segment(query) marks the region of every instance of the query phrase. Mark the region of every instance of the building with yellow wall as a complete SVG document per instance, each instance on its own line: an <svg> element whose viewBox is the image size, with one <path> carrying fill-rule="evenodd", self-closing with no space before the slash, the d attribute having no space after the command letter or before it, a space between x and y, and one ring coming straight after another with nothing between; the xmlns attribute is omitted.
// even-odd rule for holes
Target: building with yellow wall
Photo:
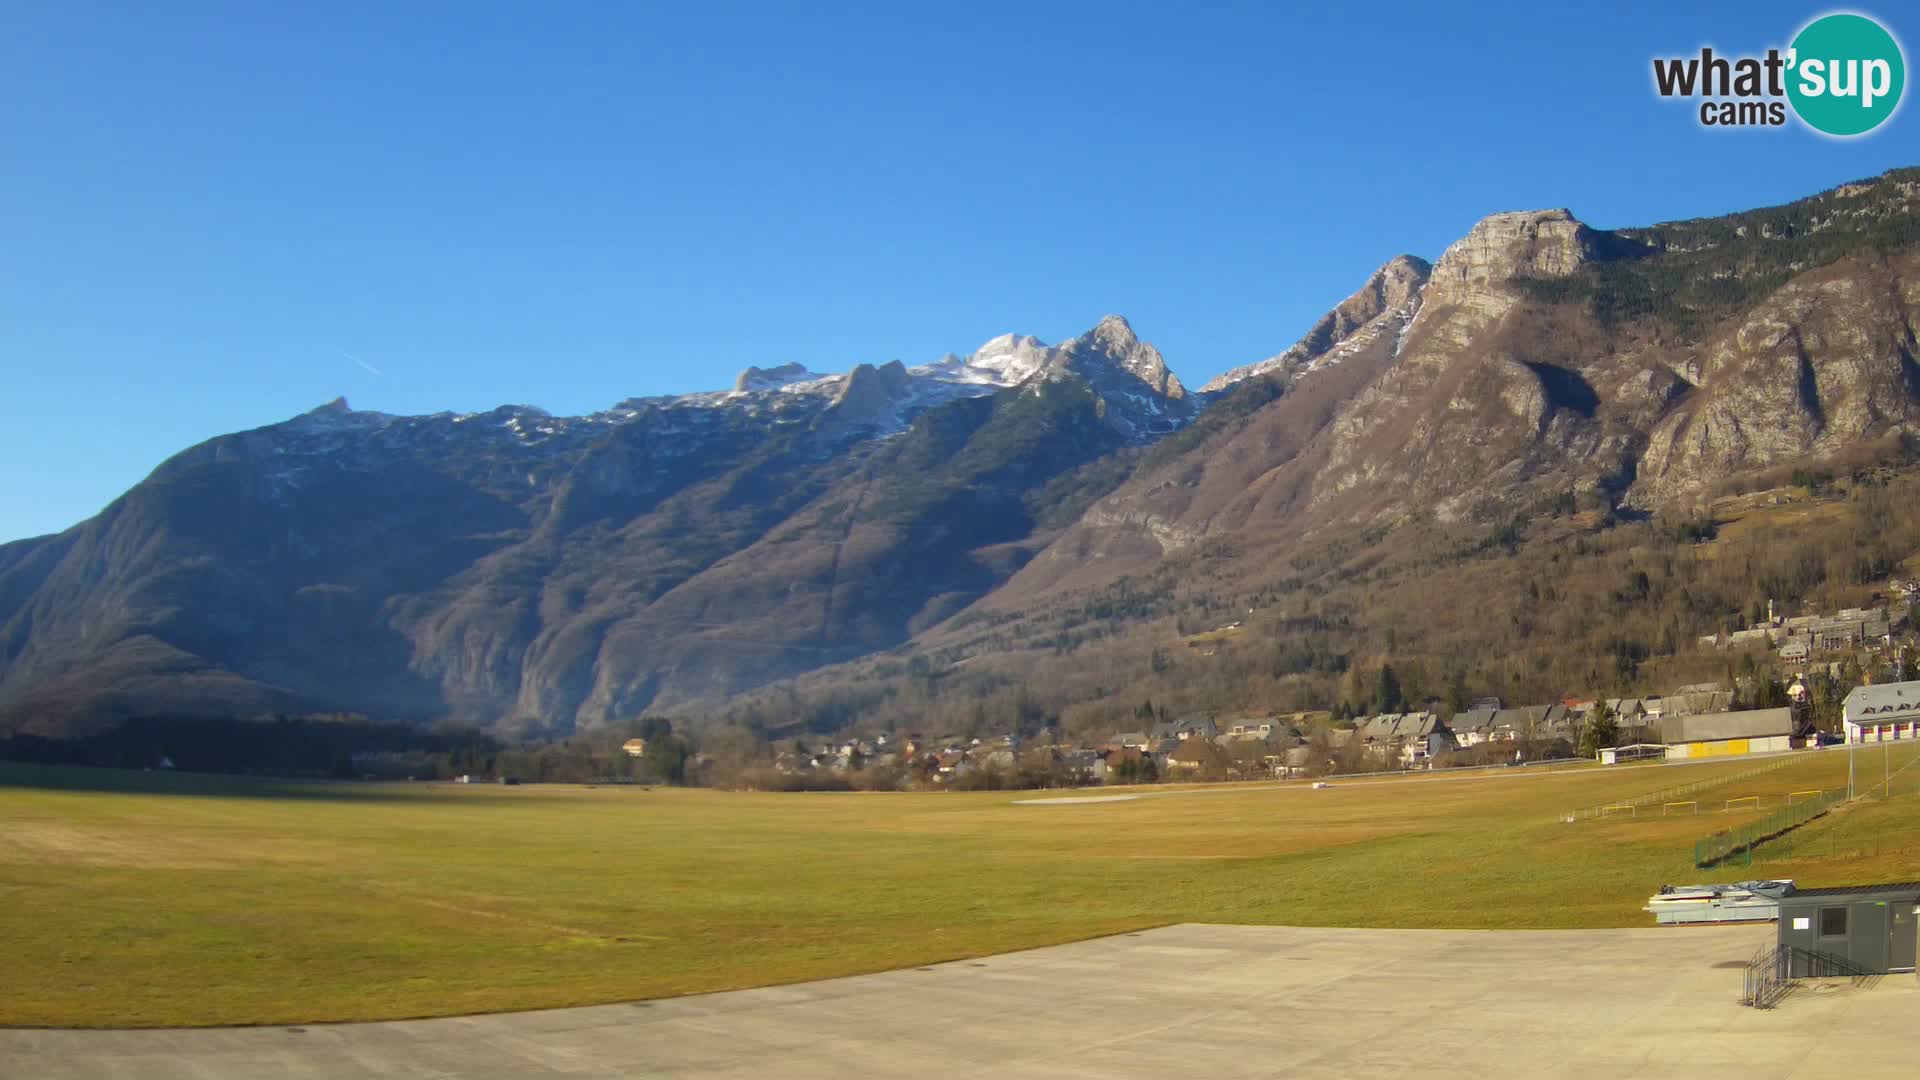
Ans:
<svg viewBox="0 0 1920 1080"><path fill-rule="evenodd" d="M1793 720L1791 708L1781 708L1663 717L1660 722L1661 738L1668 745L1667 760L1753 754L1792 749Z"/></svg>

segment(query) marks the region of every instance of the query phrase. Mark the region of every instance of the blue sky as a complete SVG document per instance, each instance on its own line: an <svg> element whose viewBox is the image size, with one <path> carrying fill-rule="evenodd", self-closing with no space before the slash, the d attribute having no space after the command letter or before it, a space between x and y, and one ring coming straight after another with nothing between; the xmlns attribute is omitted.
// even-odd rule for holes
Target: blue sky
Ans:
<svg viewBox="0 0 1920 1080"><path fill-rule="evenodd" d="M575 414L632 396L723 387L741 367L799 360L818 371L967 350L1005 330L1060 340L1123 312L1189 385L1283 348L1381 262L1402 251L1433 257L1487 212L1564 205L1596 226L1626 225L1768 205L1920 159L1913 107L1868 138L1841 143L1793 130L1702 131L1687 105L1653 98L1650 57L1783 45L1820 5L1379 5L1309 14L1251 5L1092 4L836 5L574 3L0 3L0 456L0 540L59 530L95 512L171 453L209 436L277 421L344 393L356 407L410 413L524 403ZM1868 9L1911 42L1920 25L1892 5Z"/></svg>

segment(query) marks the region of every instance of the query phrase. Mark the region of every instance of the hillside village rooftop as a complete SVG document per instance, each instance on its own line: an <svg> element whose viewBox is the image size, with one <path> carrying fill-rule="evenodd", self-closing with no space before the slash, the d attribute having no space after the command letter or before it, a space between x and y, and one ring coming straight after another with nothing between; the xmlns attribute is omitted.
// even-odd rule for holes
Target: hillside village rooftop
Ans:
<svg viewBox="0 0 1920 1080"><path fill-rule="evenodd" d="M1854 688L1843 701L1843 724L1846 740L1850 743L1898 740L1920 737L1920 680L1879 685L1867 685Z"/></svg>

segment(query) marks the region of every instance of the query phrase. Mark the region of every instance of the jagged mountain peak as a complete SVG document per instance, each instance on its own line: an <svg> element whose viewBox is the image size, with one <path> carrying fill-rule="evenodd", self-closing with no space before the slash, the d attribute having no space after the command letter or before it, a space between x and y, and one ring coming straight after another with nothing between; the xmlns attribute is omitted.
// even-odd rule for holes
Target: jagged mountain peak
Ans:
<svg viewBox="0 0 1920 1080"><path fill-rule="evenodd" d="M1401 253L1377 268L1362 286L1321 317L1295 344L1275 356L1230 370L1207 382L1201 392L1214 394L1250 377L1272 374L1295 377L1342 360L1353 351L1371 344L1391 332L1396 340L1417 311L1433 268L1425 259Z"/></svg>
<svg viewBox="0 0 1920 1080"><path fill-rule="evenodd" d="M1386 307L1393 308L1404 306L1414 298L1431 275L1432 265L1426 260L1410 254L1402 254L1394 257L1380 267L1369 280L1367 287L1377 291Z"/></svg>
<svg viewBox="0 0 1920 1080"><path fill-rule="evenodd" d="M343 395L298 415L285 422L285 426L292 430L307 432L327 432L376 428L393 420L390 415L376 411L354 410Z"/></svg>
<svg viewBox="0 0 1920 1080"><path fill-rule="evenodd" d="M1086 336L1122 347L1138 342L1138 338L1129 322L1124 316L1117 314L1107 314L1102 317Z"/></svg>
<svg viewBox="0 0 1920 1080"><path fill-rule="evenodd" d="M991 338L966 357L949 354L937 363L913 369L913 373L942 378L950 381L1000 388L1019 385L1044 367L1054 352L1051 346L1031 335L1008 333Z"/></svg>
<svg viewBox="0 0 1920 1080"><path fill-rule="evenodd" d="M882 393L891 398L903 396L909 392L910 375L904 364L897 359L880 366L864 363L857 365L848 375L835 399L835 405L839 405L853 398L876 392Z"/></svg>
<svg viewBox="0 0 1920 1080"><path fill-rule="evenodd" d="M879 366L863 363L856 366L845 378L820 423L831 425L856 425L889 430L899 425L901 407L910 401L914 394L913 380L904 364L895 360Z"/></svg>
<svg viewBox="0 0 1920 1080"><path fill-rule="evenodd" d="M1156 394L1175 401L1187 397L1186 389L1167 367L1159 350L1138 338L1129 322L1120 315L1110 314L1105 316L1089 331L1064 344L1060 350L1068 366L1082 366L1088 363L1105 363L1145 383Z"/></svg>
<svg viewBox="0 0 1920 1080"><path fill-rule="evenodd" d="M783 386L814 379L820 377L798 362L791 362L770 368L749 366L736 379L734 389L735 393L756 391L775 390Z"/></svg>

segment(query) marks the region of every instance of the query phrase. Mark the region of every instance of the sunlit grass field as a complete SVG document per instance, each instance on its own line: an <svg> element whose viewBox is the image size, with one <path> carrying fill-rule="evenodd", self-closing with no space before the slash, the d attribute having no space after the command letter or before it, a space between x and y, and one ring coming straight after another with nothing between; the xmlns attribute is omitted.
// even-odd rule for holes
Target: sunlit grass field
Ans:
<svg viewBox="0 0 1920 1080"><path fill-rule="evenodd" d="M1818 821L1752 869L1693 870L1692 841L1756 814L1717 812L1724 798L1760 793L1771 808L1790 791L1845 786L1846 755L1830 751L1699 796L1701 813L1564 824L1564 812L1753 767L1751 761L1440 778L1162 790L1126 802L1021 806L1042 794L755 794L632 788L303 783L0 766L0 1024L123 1026L318 1022L550 1007L701 992L871 971L1012 950L1182 921L1397 927L1589 927L1650 925L1640 906L1661 883L1792 875L1806 884L1920 878L1920 799L1909 794ZM1818 843L1829 827L1845 839Z"/></svg>

